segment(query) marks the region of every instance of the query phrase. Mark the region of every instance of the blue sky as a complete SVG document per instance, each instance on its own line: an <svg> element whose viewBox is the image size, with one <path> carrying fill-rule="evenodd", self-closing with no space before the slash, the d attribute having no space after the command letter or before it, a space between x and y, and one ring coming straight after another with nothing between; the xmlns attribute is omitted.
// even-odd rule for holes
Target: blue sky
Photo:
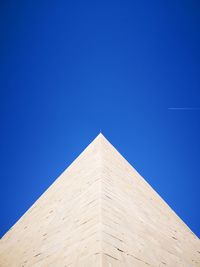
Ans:
<svg viewBox="0 0 200 267"><path fill-rule="evenodd" d="M200 182L200 37L200 3L196 0L150 1L146 0L126 1L111 0L101 1L7 1L0 3L0 29L1 33L0 52L0 110L1 122L0 141L1 153L0 200L1 206L0 237L12 226L57 177L99 133L100 129L107 138L119 151L144 177L195 233L200 236L199 192ZM185 109L168 109L170 108L187 108Z"/></svg>

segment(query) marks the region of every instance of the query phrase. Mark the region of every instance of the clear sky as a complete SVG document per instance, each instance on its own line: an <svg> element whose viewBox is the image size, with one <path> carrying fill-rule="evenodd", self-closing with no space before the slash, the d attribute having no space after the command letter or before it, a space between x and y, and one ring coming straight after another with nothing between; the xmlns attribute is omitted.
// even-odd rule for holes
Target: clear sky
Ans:
<svg viewBox="0 0 200 267"><path fill-rule="evenodd" d="M199 192L200 182L200 2L196 0L175 0L169 1L151 0L121 1L117 0L85 1L20 1L0 1L0 116L1 120L0 143L1 150L0 199L1 206L0 219L0 237L4 234L21 216L57 177L96 136L101 129L104 135L139 172L197 235L200 236Z"/></svg>

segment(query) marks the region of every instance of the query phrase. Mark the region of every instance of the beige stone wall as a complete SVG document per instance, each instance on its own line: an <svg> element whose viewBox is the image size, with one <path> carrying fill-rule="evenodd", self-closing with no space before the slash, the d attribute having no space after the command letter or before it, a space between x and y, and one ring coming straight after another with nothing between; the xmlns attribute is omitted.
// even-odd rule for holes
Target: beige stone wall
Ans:
<svg viewBox="0 0 200 267"><path fill-rule="evenodd" d="M103 266L169 266L173 267L178 266L185 267L200 266L200 241L182 221L147 183L106 140L102 137L102 192L101 196L102 202L102 246L104 254L103 257Z"/></svg>
<svg viewBox="0 0 200 267"><path fill-rule="evenodd" d="M106 267L125 266L177 266L186 267L200 266L200 241L149 185L145 181L111 145L104 137L100 134L58 179L51 186L0 241L0 266L4 267L8 266L19 267L26 266L83 267L102 266Z"/></svg>

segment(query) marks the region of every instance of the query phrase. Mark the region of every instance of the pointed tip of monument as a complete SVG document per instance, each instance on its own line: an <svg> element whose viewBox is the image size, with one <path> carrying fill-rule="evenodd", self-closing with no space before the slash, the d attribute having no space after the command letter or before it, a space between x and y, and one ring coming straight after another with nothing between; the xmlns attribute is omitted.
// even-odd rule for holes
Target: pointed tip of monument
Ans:
<svg viewBox="0 0 200 267"><path fill-rule="evenodd" d="M88 146L92 145L93 147L93 145L98 147L98 149L102 146L113 146L111 143L105 136L102 132L99 132L94 139L90 142ZM100 143L100 147L99 145Z"/></svg>
<svg viewBox="0 0 200 267"><path fill-rule="evenodd" d="M100 133L99 131L99 135L98 133L97 137L101 137L104 136L101 131Z"/></svg>
<svg viewBox="0 0 200 267"><path fill-rule="evenodd" d="M103 135L104 134L100 131L96 138L94 139L99 138L97 139L101 138L108 139Z"/></svg>
<svg viewBox="0 0 200 267"><path fill-rule="evenodd" d="M105 140L103 141L107 140L105 141L109 142L102 132L99 132L97 136L93 139L92 143L95 142L95 143L101 140Z"/></svg>

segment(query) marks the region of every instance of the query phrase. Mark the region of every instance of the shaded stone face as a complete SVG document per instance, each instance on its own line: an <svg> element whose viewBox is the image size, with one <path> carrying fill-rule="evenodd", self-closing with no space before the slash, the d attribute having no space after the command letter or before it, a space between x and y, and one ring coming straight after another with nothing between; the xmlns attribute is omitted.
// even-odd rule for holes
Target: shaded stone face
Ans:
<svg viewBox="0 0 200 267"><path fill-rule="evenodd" d="M135 170L115 149L104 137L101 133L85 150L59 177L52 185L5 235L0 242L0 267L38 266L67 267L73 266L82 267L102 266L109 267L157 266L186 267L200 266L200 241L141 176Z"/></svg>

